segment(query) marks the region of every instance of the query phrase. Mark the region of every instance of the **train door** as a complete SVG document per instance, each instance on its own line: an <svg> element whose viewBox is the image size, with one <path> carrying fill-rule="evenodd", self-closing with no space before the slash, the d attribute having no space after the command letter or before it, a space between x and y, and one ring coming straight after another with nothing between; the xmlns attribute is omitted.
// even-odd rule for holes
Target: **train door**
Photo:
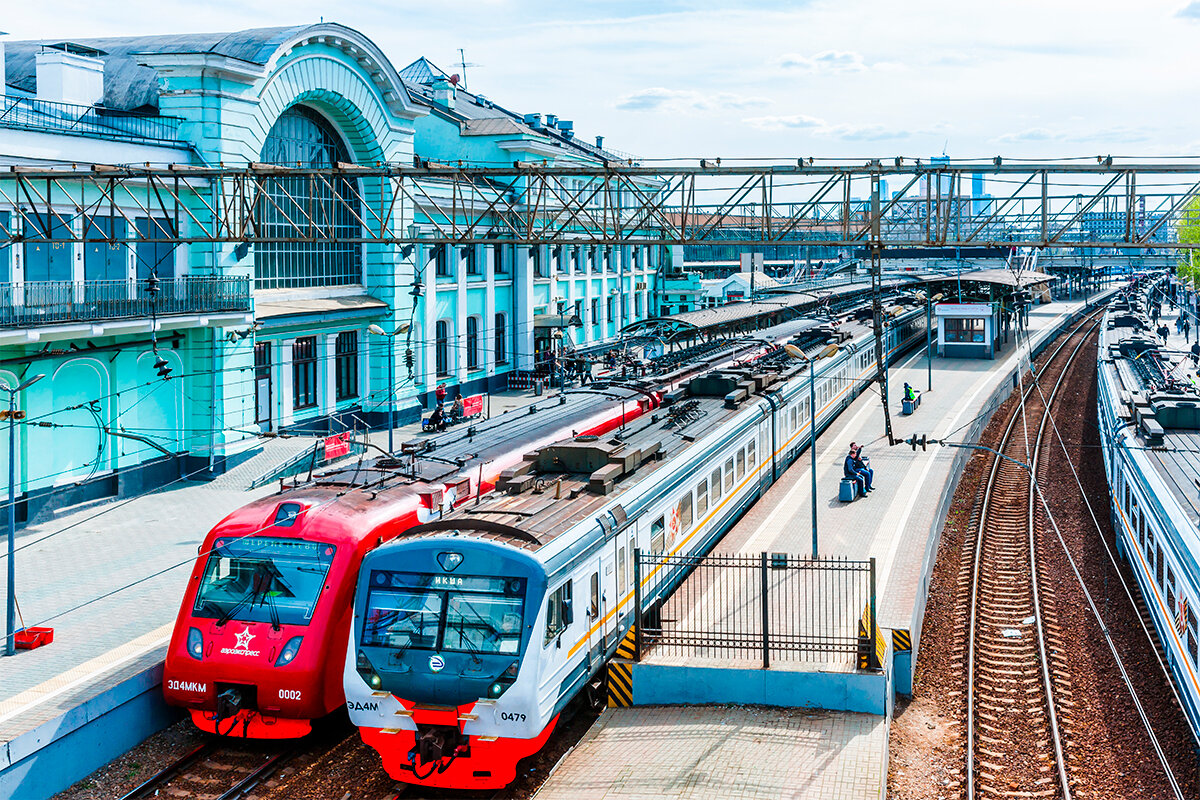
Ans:
<svg viewBox="0 0 1200 800"><path fill-rule="evenodd" d="M609 647L618 635L615 586L616 580L617 546L618 537L611 548L605 548L601 560L601 568L599 584L599 609L601 624L603 652L607 653Z"/></svg>
<svg viewBox="0 0 1200 800"><path fill-rule="evenodd" d="M271 431L271 413L272 399L271 376L271 342L255 342L254 349L255 399L255 422L264 426L264 430Z"/></svg>

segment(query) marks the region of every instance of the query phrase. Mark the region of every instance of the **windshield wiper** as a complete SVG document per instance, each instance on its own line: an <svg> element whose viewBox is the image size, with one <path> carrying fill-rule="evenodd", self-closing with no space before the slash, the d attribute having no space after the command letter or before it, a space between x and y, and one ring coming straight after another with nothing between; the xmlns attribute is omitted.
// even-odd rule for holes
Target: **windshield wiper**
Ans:
<svg viewBox="0 0 1200 800"><path fill-rule="evenodd" d="M264 597L267 602L268 608L271 616L272 624L272 629L277 632L281 630L280 620L276 604L274 599L274 595L269 591L264 593Z"/></svg>

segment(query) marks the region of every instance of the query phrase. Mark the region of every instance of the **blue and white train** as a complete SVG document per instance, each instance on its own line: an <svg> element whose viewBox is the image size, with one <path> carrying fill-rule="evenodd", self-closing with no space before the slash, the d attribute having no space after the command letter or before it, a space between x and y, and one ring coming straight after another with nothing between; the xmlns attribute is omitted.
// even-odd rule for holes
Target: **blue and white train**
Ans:
<svg viewBox="0 0 1200 800"><path fill-rule="evenodd" d="M1098 414L1102 451L1112 499L1112 515L1119 550L1129 563L1165 651L1169 669L1194 736L1200 732L1200 632L1197 605L1200 601L1200 525L1200 393L1192 376L1196 369L1186 354L1162 346L1147 313L1148 292L1158 292L1166 278L1142 280L1141 285L1123 293L1106 311L1098 349Z"/></svg>
<svg viewBox="0 0 1200 800"><path fill-rule="evenodd" d="M808 368L778 352L774 364L760 362L695 378L665 408L606 436L568 439L537 450L502 475L494 495L420 526L366 555L360 569L343 683L350 715L365 741L380 753L386 771L397 780L444 788L477 789L500 787L514 781L517 762L541 749L567 703L597 677L634 620L633 550L684 555L706 553L810 441ZM866 326L854 326L859 333L817 369L817 429L825 428L876 375L874 337ZM925 340L925 309L892 308L885 344L890 357ZM649 607L684 576L653 574L643 578L643 602Z"/></svg>

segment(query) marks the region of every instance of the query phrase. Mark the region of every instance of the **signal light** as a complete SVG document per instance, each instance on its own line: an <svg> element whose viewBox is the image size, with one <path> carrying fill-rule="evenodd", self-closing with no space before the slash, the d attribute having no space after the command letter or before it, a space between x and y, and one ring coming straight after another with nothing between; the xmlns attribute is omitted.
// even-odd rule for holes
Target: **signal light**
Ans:
<svg viewBox="0 0 1200 800"><path fill-rule="evenodd" d="M158 376L161 378L166 379L173 370L173 368L169 366L169 362L161 356L157 356L154 367L157 371Z"/></svg>
<svg viewBox="0 0 1200 800"><path fill-rule="evenodd" d="M187 638L187 651L190 656L197 660L201 660L203 652L203 637L201 631L194 627L190 627Z"/></svg>

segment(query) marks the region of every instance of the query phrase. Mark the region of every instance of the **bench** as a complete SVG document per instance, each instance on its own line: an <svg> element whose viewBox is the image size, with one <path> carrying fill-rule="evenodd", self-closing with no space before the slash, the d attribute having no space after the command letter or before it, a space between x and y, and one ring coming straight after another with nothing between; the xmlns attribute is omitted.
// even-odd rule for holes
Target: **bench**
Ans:
<svg viewBox="0 0 1200 800"><path fill-rule="evenodd" d="M839 500L842 502L851 502L855 500L859 494L858 487L858 482L854 479L845 477L840 481L839 494Z"/></svg>
<svg viewBox="0 0 1200 800"><path fill-rule="evenodd" d="M909 415L913 414L920 404L921 400L921 393L915 393L915 399L911 400L903 399L901 415Z"/></svg>

